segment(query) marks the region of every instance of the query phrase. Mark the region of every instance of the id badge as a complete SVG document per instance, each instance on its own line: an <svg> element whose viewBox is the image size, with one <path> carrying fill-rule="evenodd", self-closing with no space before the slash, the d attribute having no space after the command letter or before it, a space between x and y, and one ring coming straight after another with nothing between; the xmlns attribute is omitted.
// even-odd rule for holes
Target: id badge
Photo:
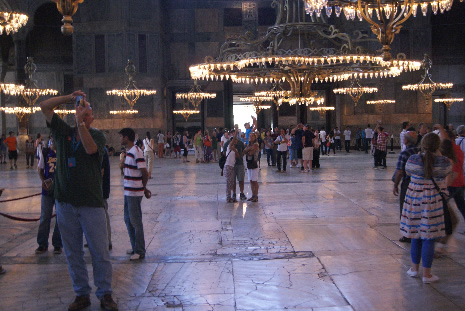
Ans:
<svg viewBox="0 0 465 311"><path fill-rule="evenodd" d="M76 161L75 157L72 157L68 158L68 167L76 167Z"/></svg>

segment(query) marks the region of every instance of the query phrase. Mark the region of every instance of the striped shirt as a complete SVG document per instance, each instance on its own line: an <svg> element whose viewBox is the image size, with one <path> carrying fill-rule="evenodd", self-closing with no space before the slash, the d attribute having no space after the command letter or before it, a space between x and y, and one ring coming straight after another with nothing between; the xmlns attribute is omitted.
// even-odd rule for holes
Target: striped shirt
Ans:
<svg viewBox="0 0 465 311"><path fill-rule="evenodd" d="M144 158L142 150L138 147L135 144L127 153L126 155L124 171L124 196L144 196L144 187L142 181L142 174L140 169L146 168L146 164Z"/></svg>

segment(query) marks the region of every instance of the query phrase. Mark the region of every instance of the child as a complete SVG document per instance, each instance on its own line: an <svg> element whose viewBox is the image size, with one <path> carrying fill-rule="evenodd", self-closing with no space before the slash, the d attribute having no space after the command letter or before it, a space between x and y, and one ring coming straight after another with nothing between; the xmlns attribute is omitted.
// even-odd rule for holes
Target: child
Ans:
<svg viewBox="0 0 465 311"><path fill-rule="evenodd" d="M123 146L121 149L120 158L120 164L124 164L125 163L126 155L126 150ZM124 168L125 167L121 168L121 175L125 176L124 175Z"/></svg>

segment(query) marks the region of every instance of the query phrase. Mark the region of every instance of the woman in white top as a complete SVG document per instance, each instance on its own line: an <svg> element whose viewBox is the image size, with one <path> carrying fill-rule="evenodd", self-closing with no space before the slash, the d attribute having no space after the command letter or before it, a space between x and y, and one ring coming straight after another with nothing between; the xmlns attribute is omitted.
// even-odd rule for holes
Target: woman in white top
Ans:
<svg viewBox="0 0 465 311"><path fill-rule="evenodd" d="M235 187L234 180L235 182L234 167L236 162L236 158L241 157L235 146L237 142L237 136L233 135L227 149L225 153L226 157L226 160L224 168L224 175L226 179L226 202L231 203L237 202L235 196L233 199L231 196L231 192L235 192Z"/></svg>
<svg viewBox="0 0 465 311"><path fill-rule="evenodd" d="M147 168L149 179L152 179L151 175L153 166L155 150L154 141L151 137L150 132L146 132L146 137L143 141L144 151L144 156Z"/></svg>

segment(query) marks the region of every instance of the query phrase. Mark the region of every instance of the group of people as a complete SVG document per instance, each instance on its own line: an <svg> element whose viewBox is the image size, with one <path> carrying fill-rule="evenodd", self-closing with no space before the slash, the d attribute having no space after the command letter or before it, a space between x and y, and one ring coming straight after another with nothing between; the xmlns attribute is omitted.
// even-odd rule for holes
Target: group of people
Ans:
<svg viewBox="0 0 465 311"><path fill-rule="evenodd" d="M434 257L444 252L449 238L453 234L454 226L452 212L448 206L451 202L446 197L453 198L459 211L465 218L465 211L464 190L465 186L464 175L465 125L460 125L455 131L451 128L445 129L440 125L435 125L432 132L428 132L428 128L423 124L419 124L418 131L407 122L403 122L401 137L402 149L397 162L396 169L392 179L394 183L393 191L394 195L399 195L400 211L400 224L401 242L411 242L411 254L412 266L406 273L412 277L420 277L420 263L422 263L422 282L427 283L437 282L440 278L431 272Z"/></svg>

